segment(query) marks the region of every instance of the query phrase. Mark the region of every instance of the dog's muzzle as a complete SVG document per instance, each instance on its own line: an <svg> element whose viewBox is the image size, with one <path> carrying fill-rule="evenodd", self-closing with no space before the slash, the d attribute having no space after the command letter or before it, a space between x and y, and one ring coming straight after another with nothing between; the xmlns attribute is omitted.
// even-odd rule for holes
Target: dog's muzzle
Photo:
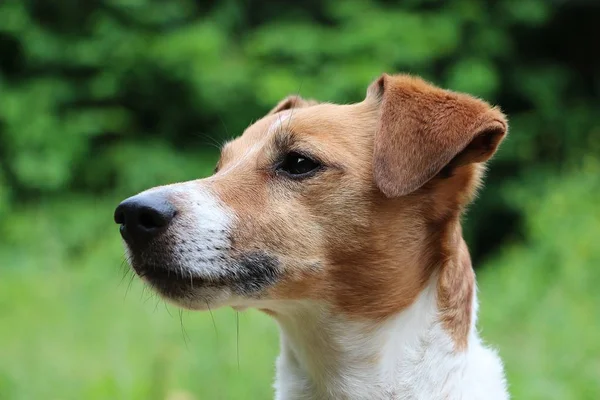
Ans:
<svg viewBox="0 0 600 400"><path fill-rule="evenodd" d="M164 237L172 224L177 214L177 209L168 199L165 193L159 192L142 193L127 199L118 205L114 214L114 221L120 225L120 233L127 245L131 266L140 277L144 278L166 295L176 295L186 290L188 285L200 285L199 278L182 274L180 270L174 268L167 259L169 253L166 249Z"/></svg>
<svg viewBox="0 0 600 400"><path fill-rule="evenodd" d="M168 187L156 188L126 199L115 209L114 220L120 227L120 232L126 244L129 262L134 271L162 295L177 302L185 301L184 306L198 307L190 302L197 300L201 305L212 299L224 299L232 294L245 297L256 296L265 288L275 283L279 274L279 259L265 252L255 249L243 251L233 248L231 237L233 214L208 190L195 182Z"/></svg>

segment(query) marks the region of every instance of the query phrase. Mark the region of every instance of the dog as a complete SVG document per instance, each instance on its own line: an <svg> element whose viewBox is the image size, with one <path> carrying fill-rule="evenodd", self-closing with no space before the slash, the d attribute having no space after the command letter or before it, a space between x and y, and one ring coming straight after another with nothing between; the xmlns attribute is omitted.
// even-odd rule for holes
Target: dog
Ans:
<svg viewBox="0 0 600 400"><path fill-rule="evenodd" d="M214 174L207 178L149 189L120 203L115 212L131 266L139 276L165 298L182 307L199 311L228 305L237 309L253 307L271 316L279 324L281 341L274 387L276 399L508 399L503 366L496 352L483 345L476 329L477 304L475 278L467 246L462 236L460 218L481 183L485 162L491 158L507 133L507 119L499 109L471 96L445 90L414 76L384 74L369 86L364 101L347 105L320 103L293 95L283 100L236 139L225 145Z"/></svg>

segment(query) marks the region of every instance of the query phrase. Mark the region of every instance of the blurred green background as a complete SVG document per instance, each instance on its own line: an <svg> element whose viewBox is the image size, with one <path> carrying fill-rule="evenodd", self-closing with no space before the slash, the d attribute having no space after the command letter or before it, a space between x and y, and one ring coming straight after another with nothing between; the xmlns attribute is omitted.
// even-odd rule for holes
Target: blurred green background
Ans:
<svg viewBox="0 0 600 400"><path fill-rule="evenodd" d="M292 93L342 103L362 100L368 83L384 72L413 72L451 89L470 92L502 107L511 121L511 134L490 166L487 183L465 221L479 281L480 325L483 338L498 349L506 364L510 389L515 399L600 399L600 206L600 2L579 0L430 1L307 0L302 2L155 0L4 0L0 2L0 399L269 399L272 395L271 385L278 345L276 325L258 312L180 313L124 274L123 251L111 213L121 199L152 186L209 175L218 157L218 143L239 133L283 97Z"/></svg>

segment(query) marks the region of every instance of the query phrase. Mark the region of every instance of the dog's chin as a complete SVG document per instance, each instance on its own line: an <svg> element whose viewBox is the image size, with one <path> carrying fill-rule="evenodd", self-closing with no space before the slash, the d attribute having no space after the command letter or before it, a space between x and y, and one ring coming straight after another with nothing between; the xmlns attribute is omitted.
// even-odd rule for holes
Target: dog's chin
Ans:
<svg viewBox="0 0 600 400"><path fill-rule="evenodd" d="M225 279L219 280L200 277L191 273L185 274L179 270L151 265L138 264L132 263L133 269L137 275L157 292L161 297L179 307L192 310L209 310L228 305L228 303L236 298L233 294L228 284Z"/></svg>
<svg viewBox="0 0 600 400"><path fill-rule="evenodd" d="M213 263L206 263L206 258L198 258L198 264L180 264L177 257L163 254L151 258L143 257L139 253L128 251L131 266L138 276L146 282L165 299L183 308L198 310L205 310L225 306L241 307L261 299L266 290L278 282L281 275L277 258L261 252L243 253L236 257L222 256L215 258Z"/></svg>

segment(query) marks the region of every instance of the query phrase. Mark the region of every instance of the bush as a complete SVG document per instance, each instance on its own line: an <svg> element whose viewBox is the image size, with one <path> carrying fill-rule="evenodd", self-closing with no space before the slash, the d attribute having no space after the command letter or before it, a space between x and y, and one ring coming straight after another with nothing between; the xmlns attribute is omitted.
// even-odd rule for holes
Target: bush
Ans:
<svg viewBox="0 0 600 400"><path fill-rule="evenodd" d="M5 205L77 192L86 193L133 192L140 187L133 182L159 183L195 175L214 161L214 156L205 158L213 143L237 134L285 95L296 92L323 100L345 102L361 100L367 84L382 72L405 71L422 75L441 85L479 95L502 106L509 115L512 133L491 170L489 186L470 220L470 240L476 257L494 250L484 243L500 243L506 238L519 234L521 215L497 196L507 182L532 169L556 170L585 153L600 154L600 125L595 115L598 96L596 75L600 67L600 58L591 41L583 42L578 37L591 37L600 8L584 2L562 2L554 4L540 0L485 2L411 0L398 7L386 1L308 2L289 4L232 1L215 3L175 0L163 5L152 1L93 0L87 3L7 0L0 5L0 160L0 174L12 189L3 195ZM496 227L490 240L478 220L492 221ZM149 173L136 165L144 155L154 167Z"/></svg>
<svg viewBox="0 0 600 400"><path fill-rule="evenodd" d="M600 283L600 249L597 244L600 233L600 209L594 199L600 198L600 162L587 159L583 168L556 176L531 176L531 185L527 188L515 186L508 199L527 216L525 223L527 242L505 247L502 255L489 263L479 279L482 301L481 324L484 336L497 345L506 364L511 391L515 398L540 399L591 399L600 397L600 389L598 356L600 352L600 326L593 318L600 304L600 293L596 289Z"/></svg>

